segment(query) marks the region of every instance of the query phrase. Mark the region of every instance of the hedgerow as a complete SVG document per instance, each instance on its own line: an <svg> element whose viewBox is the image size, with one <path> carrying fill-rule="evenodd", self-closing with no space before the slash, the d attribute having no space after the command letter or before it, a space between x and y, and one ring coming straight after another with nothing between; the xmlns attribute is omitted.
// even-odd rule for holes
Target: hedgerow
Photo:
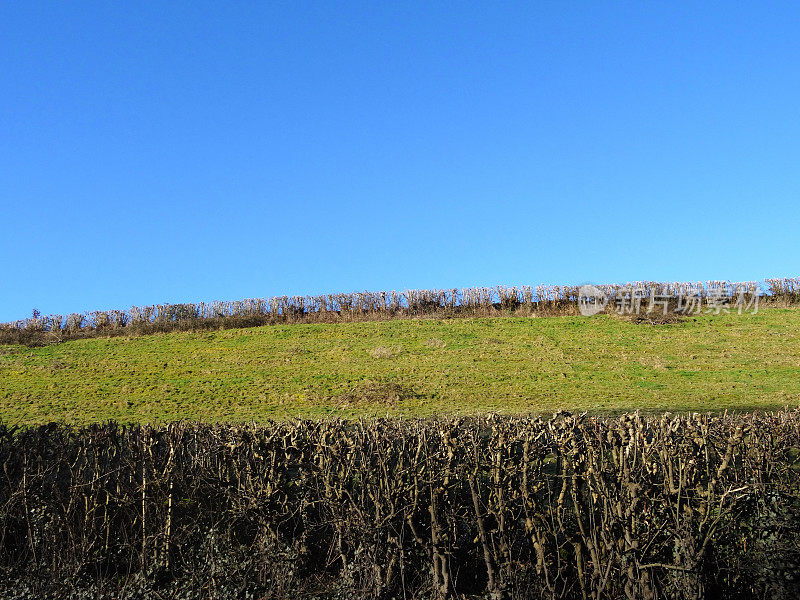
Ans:
<svg viewBox="0 0 800 600"><path fill-rule="evenodd" d="M29 318L0 325L0 344L21 344L36 346L96 336L139 335L164 332L238 328L291 323L324 323L426 317L438 318L481 317L503 315L577 315L580 286L541 285L510 287L506 286L437 290L417 290L343 293L312 296L284 296L227 302L217 301L211 302L153 305L120 310L94 311L67 315L41 315L36 309ZM795 304L800 300L800 277L748 282L711 281L705 282L642 282L596 286L607 298L612 308L616 299L632 290L645 302L658 296L695 298L700 302L716 299L753 305L757 297L771 303Z"/></svg>
<svg viewBox="0 0 800 600"><path fill-rule="evenodd" d="M498 417L418 420L300 421L241 426L188 423L126 427L113 423L75 429L57 425L23 428L0 427L0 595L5 598L458 598L733 598L800 598L800 413L786 411L768 414L593 417L560 413L550 419Z"/></svg>

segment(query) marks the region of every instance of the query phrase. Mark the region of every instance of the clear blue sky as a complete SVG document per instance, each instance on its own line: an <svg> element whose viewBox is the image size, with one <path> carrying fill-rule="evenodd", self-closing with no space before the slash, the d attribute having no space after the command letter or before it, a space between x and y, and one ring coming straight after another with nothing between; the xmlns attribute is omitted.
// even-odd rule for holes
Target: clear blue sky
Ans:
<svg viewBox="0 0 800 600"><path fill-rule="evenodd" d="M609 282L637 279L745 279L800 274L800 41L799 3L536 2L530 3L184 2L116 3L8 2L0 7L0 260L0 321L25 317L35 307L48 314L158 303L344 291L510 284Z"/></svg>

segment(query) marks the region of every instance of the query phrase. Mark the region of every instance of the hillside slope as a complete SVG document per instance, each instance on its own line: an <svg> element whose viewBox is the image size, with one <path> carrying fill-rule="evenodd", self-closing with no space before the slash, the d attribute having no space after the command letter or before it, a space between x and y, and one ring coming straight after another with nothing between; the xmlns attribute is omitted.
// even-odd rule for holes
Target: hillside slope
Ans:
<svg viewBox="0 0 800 600"><path fill-rule="evenodd" d="M613 316L399 321L279 326L197 333L170 333L142 337L78 340L41 348L0 345L0 419L7 424L37 423L55 420L78 423L115 419L130 422L188 419L242 421L299 416L424 415L498 411L512 413L550 412L559 409L599 411L632 410L709 410L769 408L798 405L800 398L800 312L795 309L766 309L757 314L703 315L673 325L637 325Z"/></svg>

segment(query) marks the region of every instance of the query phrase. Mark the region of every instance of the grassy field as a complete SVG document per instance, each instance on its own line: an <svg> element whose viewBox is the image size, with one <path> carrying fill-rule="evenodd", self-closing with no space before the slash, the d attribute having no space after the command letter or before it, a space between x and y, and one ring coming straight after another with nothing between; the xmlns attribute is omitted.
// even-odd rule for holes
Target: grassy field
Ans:
<svg viewBox="0 0 800 600"><path fill-rule="evenodd" d="M57 421L83 423L113 419L130 422L194 419L235 422L276 418L326 416L467 414L476 412L535 413L561 409L603 412L637 409L650 411L770 409L800 404L800 312L796 309L766 309L755 315L702 315L677 324L655 326L631 323L613 316L394 321L320 325L293 325L213 332L158 334L144 337L79 340L46 347L0 346L0 420L10 425Z"/></svg>

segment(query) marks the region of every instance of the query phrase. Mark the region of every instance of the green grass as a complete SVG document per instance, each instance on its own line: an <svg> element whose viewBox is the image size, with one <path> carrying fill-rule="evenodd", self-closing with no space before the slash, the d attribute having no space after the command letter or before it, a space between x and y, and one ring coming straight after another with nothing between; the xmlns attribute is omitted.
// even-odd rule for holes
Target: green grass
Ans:
<svg viewBox="0 0 800 600"><path fill-rule="evenodd" d="M481 411L536 413L562 409L604 412L638 409L652 411L772 409L800 404L800 311L793 309L767 309L756 315L704 315L674 325L637 325L611 316L437 320L404 320L345 324L276 326L214 332L160 334L142 337L81 340L43 348L0 346L0 420L10 425L56 421L83 423L113 419L125 422L155 422L177 419L240 421L323 416L470 414Z"/></svg>

